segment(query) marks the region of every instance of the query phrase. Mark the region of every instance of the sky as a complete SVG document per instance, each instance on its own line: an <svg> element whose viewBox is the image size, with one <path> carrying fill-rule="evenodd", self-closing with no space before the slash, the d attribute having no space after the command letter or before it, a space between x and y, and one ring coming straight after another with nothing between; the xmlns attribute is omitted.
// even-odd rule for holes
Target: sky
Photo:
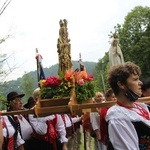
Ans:
<svg viewBox="0 0 150 150"><path fill-rule="evenodd" d="M0 38L2 38L9 34L13 35L8 39L4 43L0 45L0 54L7 54L7 61L4 61L3 69L8 70L14 66L15 68L5 79L6 81L11 80L15 80L20 77L26 72L35 71L36 69L36 60L35 58L36 54L35 49L38 48L40 54L42 55L43 59L42 63L44 67L49 67L58 63L57 41L59 34L59 23L60 19L67 19L68 23L68 29L69 37L71 40L71 54L72 60L79 60L79 53L81 53L82 59L83 61L87 61L98 62L105 54L105 52L108 52L110 45L109 40L110 42L109 36L110 32L114 31L114 27L118 24L123 24L124 20L128 13L132 11L136 6L150 6L150 0L104 0L106 1L98 0L53 0L55 1L47 0L12 0L8 7L0 17Z"/></svg>

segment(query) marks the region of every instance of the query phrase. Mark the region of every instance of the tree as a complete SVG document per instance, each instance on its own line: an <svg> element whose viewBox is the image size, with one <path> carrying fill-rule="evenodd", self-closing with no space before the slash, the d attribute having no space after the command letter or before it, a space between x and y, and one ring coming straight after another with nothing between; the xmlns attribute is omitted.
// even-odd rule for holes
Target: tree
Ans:
<svg viewBox="0 0 150 150"><path fill-rule="evenodd" d="M3 93L0 91L0 110L5 110L6 108L6 98L5 98Z"/></svg>
<svg viewBox="0 0 150 150"><path fill-rule="evenodd" d="M34 77L32 77L27 73L26 72L23 76L22 80L23 80L20 87L23 91L24 94L25 92L24 102L27 102L27 99L31 96L33 95L34 87L34 82L35 82L33 78Z"/></svg>
<svg viewBox="0 0 150 150"><path fill-rule="evenodd" d="M4 86L3 85L7 76L10 75L11 72L16 69L16 64L14 64L14 65L10 67L9 62L8 64L8 59L14 55L15 54L10 54L8 57L7 54L0 54L0 71L1 69L0 74L0 86ZM3 65L6 63L8 67L8 69L3 69Z"/></svg>
<svg viewBox="0 0 150 150"><path fill-rule="evenodd" d="M2 14L8 6L10 4L11 0L6 0L3 2L2 3L0 7L0 15L2 15Z"/></svg>
<svg viewBox="0 0 150 150"><path fill-rule="evenodd" d="M125 18L123 25L117 24L114 28L115 32L117 32L119 41L120 47L123 53L125 61L131 61L135 63L141 67L142 73L142 77L149 77L150 75L150 58L150 31L150 7L145 7L139 6L134 8L131 12L129 12ZM103 88L101 75L103 74L105 85L106 90L109 86L107 82L107 72L109 68L108 52L104 54L106 55L101 59L100 59L95 68L96 79L95 82L97 86L98 87L96 88L103 92ZM112 38L114 33L114 32L111 31L109 37Z"/></svg>
<svg viewBox="0 0 150 150"><path fill-rule="evenodd" d="M150 75L150 58L150 34L150 7L145 7L139 6L137 7L136 7L130 12L128 14L125 18L124 24L123 25L119 25L119 24L114 28L118 31L119 37L120 46L122 50L124 55L125 61L131 61L135 63L141 67L142 73L142 77L149 77Z"/></svg>
<svg viewBox="0 0 150 150"><path fill-rule="evenodd" d="M99 61L96 66L95 69L95 75L96 77L95 82L97 91L103 91L105 94L105 90L107 90L109 86L107 82L107 71L109 67L109 63L108 52L106 52L104 57L101 59L99 59Z"/></svg>

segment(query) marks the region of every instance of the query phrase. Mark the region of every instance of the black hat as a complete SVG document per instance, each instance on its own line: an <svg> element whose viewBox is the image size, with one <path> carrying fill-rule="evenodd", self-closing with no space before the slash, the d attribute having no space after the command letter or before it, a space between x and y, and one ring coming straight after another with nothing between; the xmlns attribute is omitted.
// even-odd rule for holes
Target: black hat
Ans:
<svg viewBox="0 0 150 150"><path fill-rule="evenodd" d="M33 97L29 97L28 102L22 107L26 108L30 108L33 107L36 103Z"/></svg>
<svg viewBox="0 0 150 150"><path fill-rule="evenodd" d="M24 98L25 94L18 94L17 92L13 91L11 92L7 95L7 101L11 101L18 97L22 98L23 96Z"/></svg>

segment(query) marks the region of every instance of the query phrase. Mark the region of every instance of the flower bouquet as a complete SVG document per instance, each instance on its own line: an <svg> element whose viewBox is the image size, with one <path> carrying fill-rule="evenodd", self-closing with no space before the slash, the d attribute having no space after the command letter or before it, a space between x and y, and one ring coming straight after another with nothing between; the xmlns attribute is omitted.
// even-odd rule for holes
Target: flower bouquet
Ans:
<svg viewBox="0 0 150 150"><path fill-rule="evenodd" d="M75 84L76 98L79 104L81 104L88 100L89 99L90 99L95 96L94 85L93 80L94 76L91 74L92 75L88 75L86 71L82 71L80 72L75 72L74 74L75 80Z"/></svg>
<svg viewBox="0 0 150 150"><path fill-rule="evenodd" d="M41 85L40 95L41 99L52 99L57 98L70 97L71 87L72 89L71 76L70 78L66 77L68 76L67 72L64 77L65 78L62 78L58 76L50 76L45 79L47 80L42 80L40 85Z"/></svg>

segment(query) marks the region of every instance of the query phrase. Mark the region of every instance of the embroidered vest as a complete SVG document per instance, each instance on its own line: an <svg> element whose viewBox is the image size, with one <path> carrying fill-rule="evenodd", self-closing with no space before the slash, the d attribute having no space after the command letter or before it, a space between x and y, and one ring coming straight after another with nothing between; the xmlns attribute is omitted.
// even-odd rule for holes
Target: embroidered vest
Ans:
<svg viewBox="0 0 150 150"><path fill-rule="evenodd" d="M149 127L143 123L141 122L134 122L133 124L137 132L139 140L139 146L140 150L150 150L150 127Z"/></svg>
<svg viewBox="0 0 150 150"><path fill-rule="evenodd" d="M70 119L71 125L70 127L66 127L65 115L63 113L61 116L65 126L66 130L66 138L67 138L73 135L75 131L74 129L74 125L72 121L71 116L70 114L65 114L68 115L69 119Z"/></svg>
<svg viewBox="0 0 150 150"><path fill-rule="evenodd" d="M104 107L100 109L100 128L101 138L101 142L105 145L107 145L108 139L108 126L107 128L108 124L105 119L107 111L108 111L109 107Z"/></svg>
<svg viewBox="0 0 150 150"><path fill-rule="evenodd" d="M22 136L21 129L19 121L17 117L18 116L12 116L12 117L14 120L16 124L18 130L22 138Z"/></svg>
<svg viewBox="0 0 150 150"><path fill-rule="evenodd" d="M137 132L137 133L139 140L139 149L142 150L150 150L150 127L149 127L143 123L141 122L133 122L133 124ZM110 150L114 150L114 149L110 141L109 141L107 149Z"/></svg>
<svg viewBox="0 0 150 150"><path fill-rule="evenodd" d="M90 133L91 133L92 129L93 131L92 125L90 121L90 113L87 113L83 115L83 119L82 122L83 120L82 125L84 130Z"/></svg>
<svg viewBox="0 0 150 150"><path fill-rule="evenodd" d="M2 119L2 126L6 128L7 135L8 136L4 138L4 141L2 147L3 150L9 150L7 149L11 150L15 150L16 148L16 141L18 133L17 127L13 119L9 116L8 115L8 119L15 130L15 132L13 136L9 138L9 134L7 126L3 118Z"/></svg>

